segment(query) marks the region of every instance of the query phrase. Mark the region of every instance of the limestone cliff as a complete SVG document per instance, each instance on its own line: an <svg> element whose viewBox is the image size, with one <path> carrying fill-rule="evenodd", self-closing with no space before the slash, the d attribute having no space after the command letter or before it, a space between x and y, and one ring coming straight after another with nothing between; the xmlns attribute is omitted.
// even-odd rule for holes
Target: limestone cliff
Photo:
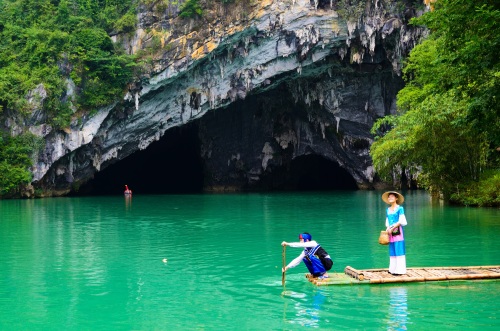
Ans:
<svg viewBox="0 0 500 331"><path fill-rule="evenodd" d="M167 130L194 122L198 124L206 190L235 190L273 188L273 178L286 171L294 160L305 155L318 155L337 164L351 175L359 188L374 188L376 181L368 151L372 140L369 130L376 118L395 113L395 96L403 84L400 74L402 60L422 35L422 30L408 26L408 19L415 14L410 1L368 0L364 1L254 0L225 4L206 0L202 17L182 19L177 16L177 6L140 6L139 25L135 35L117 35L112 37L132 53L149 54L150 63L142 80L131 83L122 102L99 110L95 115L76 119L66 131L55 131L34 119L30 125L30 130L46 139L46 145L33 168L33 185L46 195L64 195L92 178L94 174L159 140Z"/></svg>

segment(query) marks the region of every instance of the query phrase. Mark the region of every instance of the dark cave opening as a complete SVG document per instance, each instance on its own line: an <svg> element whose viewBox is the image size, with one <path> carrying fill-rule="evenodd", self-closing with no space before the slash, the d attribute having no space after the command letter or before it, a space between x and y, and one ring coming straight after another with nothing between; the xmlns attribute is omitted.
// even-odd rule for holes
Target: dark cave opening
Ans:
<svg viewBox="0 0 500 331"><path fill-rule="evenodd" d="M143 151L139 151L95 174L93 179L80 187L79 191L71 195L114 195L123 193L125 184L136 194L185 194L202 193L204 188L204 168L203 161L200 156L200 144L197 124L189 124L182 127L169 129L159 141L154 142ZM350 173L336 163L318 155L311 154L298 157L291 161L288 167L280 167L276 168L258 184L252 188L246 187L252 191L322 191L345 190L357 190L358 186Z"/></svg>
<svg viewBox="0 0 500 331"><path fill-rule="evenodd" d="M343 168L339 166L336 162L330 161L321 156L315 155L306 155L298 157L291 162L289 173L289 179L283 188L298 191L318 191L341 190L357 190L358 187L353 177Z"/></svg>
<svg viewBox="0 0 500 331"><path fill-rule="evenodd" d="M203 190L203 168L200 153L200 145L198 137L198 127L194 123L182 127L169 129L160 140L152 143L144 151L139 151L95 174L94 178L82 186L76 194L81 195L111 195L123 193L125 184L136 194L176 194L199 193Z"/></svg>

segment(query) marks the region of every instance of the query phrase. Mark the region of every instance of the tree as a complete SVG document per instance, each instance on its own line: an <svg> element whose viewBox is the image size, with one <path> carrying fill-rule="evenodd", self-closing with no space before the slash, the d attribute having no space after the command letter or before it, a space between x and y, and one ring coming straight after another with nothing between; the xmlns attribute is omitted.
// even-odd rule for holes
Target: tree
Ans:
<svg viewBox="0 0 500 331"><path fill-rule="evenodd" d="M29 133L24 134L14 138L8 136L0 137L0 195L11 194L15 193L21 186L30 183L32 176L28 168L32 165L32 160L39 151L43 145L43 140Z"/></svg>
<svg viewBox="0 0 500 331"><path fill-rule="evenodd" d="M432 191L443 193L446 197L458 200L457 193L475 188L489 178L497 178L500 156L497 150L500 146L500 108L497 101L500 88L499 58L497 52L500 47L500 4L496 1L437 0L433 10L419 18L413 19L412 23L426 26L430 31L429 37L412 50L403 70L407 84L398 94L398 108L401 115L378 120L371 131L377 136L371 150L375 168L383 175L387 176L397 169L404 168L419 172L419 183Z"/></svg>
<svg viewBox="0 0 500 331"><path fill-rule="evenodd" d="M15 114L22 126L24 117L29 117L35 106L40 108L46 116L46 123L51 124L55 129L64 128L70 124L75 108L90 113L100 107L110 104L121 97L127 83L132 79L135 57L124 53L123 49L112 42L109 34L119 31L130 31L136 24L135 12L139 3L135 0L108 0L104 1L84 0L0 0L0 116ZM0 196L14 196L20 192L23 185L27 185L31 180L30 170L37 147L32 144L28 148L26 144L37 140L26 133L17 137L9 137L9 133L0 134ZM26 98L37 86L42 86L47 95L40 104L35 105ZM68 81L70 77L75 84L74 97L68 98Z"/></svg>
<svg viewBox="0 0 500 331"><path fill-rule="evenodd" d="M202 17L203 11L199 3L199 0L187 0L185 4L181 7L179 15L179 17L184 18Z"/></svg>

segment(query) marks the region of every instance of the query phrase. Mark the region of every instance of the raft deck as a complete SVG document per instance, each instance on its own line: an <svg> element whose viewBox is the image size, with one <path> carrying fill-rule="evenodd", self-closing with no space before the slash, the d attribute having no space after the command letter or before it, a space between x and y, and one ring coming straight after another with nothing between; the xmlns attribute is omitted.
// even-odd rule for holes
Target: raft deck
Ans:
<svg viewBox="0 0 500 331"><path fill-rule="evenodd" d="M404 275L393 275L388 272L388 269L372 269L358 270L348 266L344 269L344 274L340 273L329 273L329 278L324 279L314 278L310 274L306 274L307 279L314 284L318 286L357 284L405 283L410 282L444 281L459 280L500 279L500 265L495 266L474 266L452 267L435 267L407 268L407 273Z"/></svg>

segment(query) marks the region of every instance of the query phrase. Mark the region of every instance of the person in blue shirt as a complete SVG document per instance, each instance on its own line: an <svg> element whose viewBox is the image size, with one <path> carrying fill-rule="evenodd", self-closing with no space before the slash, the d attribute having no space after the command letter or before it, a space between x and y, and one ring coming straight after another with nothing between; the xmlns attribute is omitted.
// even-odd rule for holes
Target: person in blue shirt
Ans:
<svg viewBox="0 0 500 331"><path fill-rule="evenodd" d="M291 261L286 267L282 268L282 272L295 267L302 261L306 266L313 277L328 278L327 271L331 269L333 265L333 262L330 256L316 241L312 240L311 234L305 232L299 235L299 242L287 242L283 241L281 245L284 246L297 247L304 248L300 255Z"/></svg>
<svg viewBox="0 0 500 331"><path fill-rule="evenodd" d="M407 226L407 221L405 216L404 209L401 205L404 201L404 196L398 192L392 191L387 191L382 196L382 200L389 205L386 211L386 218L385 222L386 230L389 235L389 253L390 257L389 272L394 275L402 275L406 274L406 257L405 244L403 230L403 226Z"/></svg>

